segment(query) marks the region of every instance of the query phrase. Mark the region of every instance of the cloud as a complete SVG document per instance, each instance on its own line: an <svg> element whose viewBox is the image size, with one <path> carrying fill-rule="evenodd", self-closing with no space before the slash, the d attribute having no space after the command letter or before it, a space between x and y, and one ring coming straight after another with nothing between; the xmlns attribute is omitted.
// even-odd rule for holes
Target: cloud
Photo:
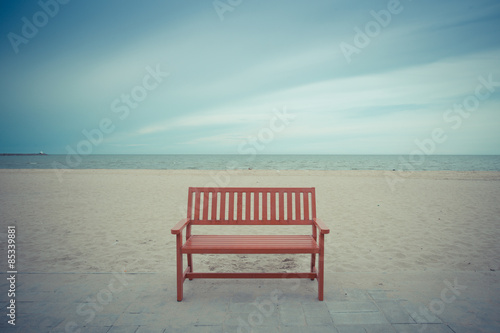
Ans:
<svg viewBox="0 0 500 333"><path fill-rule="evenodd" d="M253 135L268 124L275 108L285 106L296 115L298 120L280 134L280 139L295 142L301 140L335 142L354 142L367 138L375 138L386 141L392 139L398 141L404 140L410 144L416 137L426 135L435 127L443 122L442 116L445 110L473 92L477 84L479 75L487 75L496 69L495 65L500 52L494 51L453 58L445 59L439 62L354 77L330 79L276 90L261 94L249 95L244 99L216 104L209 108L195 110L179 115L173 114L160 121L155 121L136 129L132 135L142 137L170 132L188 131L191 138L183 138L179 143L193 145L209 143L226 147L237 144L238 140Z"/></svg>

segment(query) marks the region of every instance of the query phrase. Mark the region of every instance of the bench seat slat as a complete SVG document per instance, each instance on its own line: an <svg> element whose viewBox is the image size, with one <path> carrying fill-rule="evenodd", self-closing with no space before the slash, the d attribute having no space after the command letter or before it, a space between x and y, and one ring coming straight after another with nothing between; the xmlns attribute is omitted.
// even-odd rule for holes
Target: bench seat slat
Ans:
<svg viewBox="0 0 500 333"><path fill-rule="evenodd" d="M184 253L218 253L235 254L266 253L270 254L283 253L319 253L319 246L312 236L305 235L192 235L181 248Z"/></svg>

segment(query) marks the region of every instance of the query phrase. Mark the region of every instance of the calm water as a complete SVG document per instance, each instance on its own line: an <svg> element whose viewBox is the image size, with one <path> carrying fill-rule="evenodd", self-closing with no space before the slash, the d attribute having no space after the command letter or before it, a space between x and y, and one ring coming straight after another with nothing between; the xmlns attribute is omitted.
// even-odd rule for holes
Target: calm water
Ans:
<svg viewBox="0 0 500 333"><path fill-rule="evenodd" d="M44 156L0 156L0 168L15 169L51 169L55 167L60 168L89 169L190 169L209 170L236 169L311 170L442 170L467 171L500 171L500 156L496 155L439 155L419 156L397 155L89 155L85 156L71 155L46 155Z"/></svg>

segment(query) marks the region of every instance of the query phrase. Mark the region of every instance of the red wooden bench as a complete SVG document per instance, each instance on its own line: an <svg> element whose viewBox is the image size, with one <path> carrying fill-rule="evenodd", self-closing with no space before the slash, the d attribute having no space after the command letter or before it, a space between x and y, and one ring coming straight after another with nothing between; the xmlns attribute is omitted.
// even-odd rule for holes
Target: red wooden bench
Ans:
<svg viewBox="0 0 500 333"><path fill-rule="evenodd" d="M181 220L171 229L171 233L176 235L177 267L177 301L183 301L183 284L186 278L191 280L195 278L307 278L318 281L318 300L323 301L324 271L324 235L330 232L323 222L316 217L315 188L204 188L190 187L188 193L187 218ZM300 273L236 273L194 272L192 254L295 254L298 253L311 254L311 264L310 272ZM192 225L312 225L312 235L192 235ZM183 270L183 254L187 254L187 269ZM186 228L186 240L183 244L182 231ZM316 269L316 254L320 255Z"/></svg>

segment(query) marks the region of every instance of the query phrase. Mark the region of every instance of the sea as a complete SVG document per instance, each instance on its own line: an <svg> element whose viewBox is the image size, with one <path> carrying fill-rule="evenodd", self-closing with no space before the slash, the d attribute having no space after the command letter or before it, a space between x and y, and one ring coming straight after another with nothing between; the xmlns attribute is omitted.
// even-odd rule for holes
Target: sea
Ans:
<svg viewBox="0 0 500 333"><path fill-rule="evenodd" d="M338 155L274 155L266 154L244 155L205 155L186 154L182 155L30 155L0 156L0 169L145 169L168 170L185 169L202 170L249 169L258 170L379 170L438 171L442 170L461 171L500 171L500 155Z"/></svg>

